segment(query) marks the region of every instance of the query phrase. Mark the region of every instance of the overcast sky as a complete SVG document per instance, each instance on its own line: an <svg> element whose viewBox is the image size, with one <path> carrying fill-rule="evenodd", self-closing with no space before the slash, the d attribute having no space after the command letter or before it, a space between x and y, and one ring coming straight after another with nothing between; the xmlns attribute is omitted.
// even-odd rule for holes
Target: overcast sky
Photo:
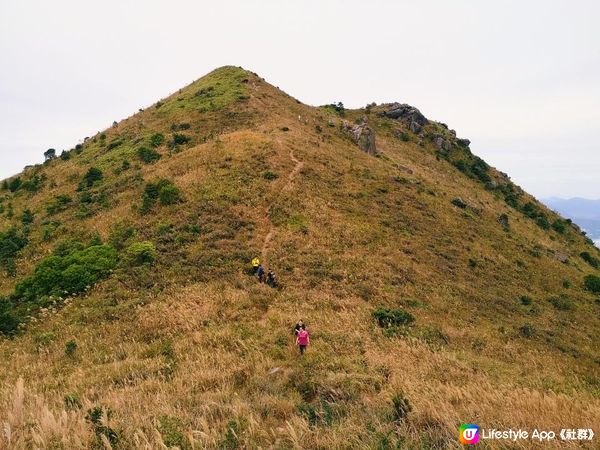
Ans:
<svg viewBox="0 0 600 450"><path fill-rule="evenodd" d="M41 161L43 151L51 147L61 150L71 148L82 139L169 94L215 68L226 64L239 65L254 71L305 103L316 105L339 101L352 108L372 102L400 101L416 105L427 117L444 122L472 141L472 150L491 164L508 173L518 184L539 197L551 196L600 198L598 175L600 163L600 1L506 0L418 0L314 0L162 1L0 0L0 179L18 172L23 166Z"/></svg>

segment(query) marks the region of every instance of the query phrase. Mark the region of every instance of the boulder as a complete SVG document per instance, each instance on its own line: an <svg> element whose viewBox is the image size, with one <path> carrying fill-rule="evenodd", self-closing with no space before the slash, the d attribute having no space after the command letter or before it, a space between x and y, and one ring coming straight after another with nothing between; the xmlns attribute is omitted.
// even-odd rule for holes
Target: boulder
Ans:
<svg viewBox="0 0 600 450"><path fill-rule="evenodd" d="M459 197L455 197L451 202L451 203L459 208L464 209L468 206L466 202Z"/></svg>
<svg viewBox="0 0 600 450"><path fill-rule="evenodd" d="M439 150L443 150L447 151L451 150L452 144L452 142L448 139L447 139L442 135L434 135L432 138L435 147Z"/></svg>
<svg viewBox="0 0 600 450"><path fill-rule="evenodd" d="M353 126L346 122L342 124L343 129L350 135L355 143L365 152L373 155L377 153L375 131L369 126L366 118L364 118L362 122Z"/></svg>
<svg viewBox="0 0 600 450"><path fill-rule="evenodd" d="M422 129L422 125L421 125L415 121L412 121L409 125L409 130L416 134L420 133Z"/></svg>

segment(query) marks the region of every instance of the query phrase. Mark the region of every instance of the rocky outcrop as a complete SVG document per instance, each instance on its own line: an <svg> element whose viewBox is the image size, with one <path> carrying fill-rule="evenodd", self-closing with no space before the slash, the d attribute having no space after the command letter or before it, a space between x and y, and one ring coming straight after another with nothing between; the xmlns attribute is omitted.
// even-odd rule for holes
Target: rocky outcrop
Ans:
<svg viewBox="0 0 600 450"><path fill-rule="evenodd" d="M435 147L439 150L449 151L452 147L452 142L451 140L446 138L442 135L434 135L432 138Z"/></svg>
<svg viewBox="0 0 600 450"><path fill-rule="evenodd" d="M376 138L375 131L369 126L366 118L364 118L362 122L351 126L347 121L342 124L344 131L348 133L353 140L358 146L360 148L367 153L374 155L377 151L376 144Z"/></svg>
<svg viewBox="0 0 600 450"><path fill-rule="evenodd" d="M410 105L406 104L395 103L390 105L388 109L382 113L384 116L392 119L402 121L412 132L417 134L421 131L423 126L429 123L428 119L416 108Z"/></svg>

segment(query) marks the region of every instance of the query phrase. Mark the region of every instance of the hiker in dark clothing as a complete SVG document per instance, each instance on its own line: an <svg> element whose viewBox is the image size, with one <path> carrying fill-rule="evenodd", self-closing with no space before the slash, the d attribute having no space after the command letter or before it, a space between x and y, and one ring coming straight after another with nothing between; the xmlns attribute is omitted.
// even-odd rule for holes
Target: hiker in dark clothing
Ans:
<svg viewBox="0 0 600 450"><path fill-rule="evenodd" d="M276 286L275 275L274 273L270 268L267 275L267 279L266 283L272 288L275 288Z"/></svg>
<svg viewBox="0 0 600 450"><path fill-rule="evenodd" d="M258 266L257 273L259 283L264 283L265 281L265 271L262 265L262 264Z"/></svg>
<svg viewBox="0 0 600 450"><path fill-rule="evenodd" d="M302 330L306 329L306 327L302 319L300 319L297 323L294 328L294 335L297 336L300 330Z"/></svg>

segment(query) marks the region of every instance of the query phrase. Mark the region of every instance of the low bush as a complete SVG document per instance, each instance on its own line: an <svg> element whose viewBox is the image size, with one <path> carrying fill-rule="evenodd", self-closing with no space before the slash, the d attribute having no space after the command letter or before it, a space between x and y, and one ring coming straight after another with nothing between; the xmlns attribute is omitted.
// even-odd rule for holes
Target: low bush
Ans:
<svg viewBox="0 0 600 450"><path fill-rule="evenodd" d="M558 219L551 224L552 229L556 231L557 233L564 234L566 230L567 226L566 222L564 220Z"/></svg>
<svg viewBox="0 0 600 450"><path fill-rule="evenodd" d="M600 260L599 260L586 251L580 253L580 257L587 263L591 266L596 269L600 268Z"/></svg>
<svg viewBox="0 0 600 450"><path fill-rule="evenodd" d="M136 266L147 265L152 264L156 259L157 255L157 251L153 243L148 241L134 243L127 247L126 254L127 263L132 266Z"/></svg>
<svg viewBox="0 0 600 450"><path fill-rule="evenodd" d="M23 225L29 225L33 223L34 221L34 215L30 209L25 209L21 217L21 221Z"/></svg>
<svg viewBox="0 0 600 450"><path fill-rule="evenodd" d="M116 139L112 141L107 145L107 150L109 151L114 149L122 145L123 143L123 141L119 139Z"/></svg>
<svg viewBox="0 0 600 450"><path fill-rule="evenodd" d="M19 324L21 320L15 312L14 310L14 306L9 299L0 297L0 335L10 336L15 333L18 328Z"/></svg>
<svg viewBox="0 0 600 450"><path fill-rule="evenodd" d="M17 229L13 227L4 232L0 232L0 266L4 268L8 275L14 276L16 271L15 266L15 259L17 255L27 244L28 240L24 233L17 231Z"/></svg>
<svg viewBox="0 0 600 450"><path fill-rule="evenodd" d="M8 182L8 189L13 193L17 192L21 187L22 183L22 181L20 177L15 177Z"/></svg>
<svg viewBox="0 0 600 450"><path fill-rule="evenodd" d="M150 145L155 148L161 146L164 142L165 138L163 134L161 133L154 133L150 138Z"/></svg>
<svg viewBox="0 0 600 450"><path fill-rule="evenodd" d="M532 304L532 299L528 296L525 295L520 297L520 301L522 305L527 306Z"/></svg>
<svg viewBox="0 0 600 450"><path fill-rule="evenodd" d="M125 222L121 222L114 225L109 235L108 239L108 243L116 249L120 251L126 247L128 240L132 238L135 234L135 229L129 224Z"/></svg>
<svg viewBox="0 0 600 450"><path fill-rule="evenodd" d="M65 345L65 355L68 357L72 359L75 357L76 351L78 347L76 342L73 340L69 340Z"/></svg>
<svg viewBox="0 0 600 450"><path fill-rule="evenodd" d="M177 203L181 200L181 193L178 187L172 184L166 184L160 188L159 193L159 199L161 204L166 205L171 205Z"/></svg>
<svg viewBox="0 0 600 450"><path fill-rule="evenodd" d="M273 180L278 178L278 176L276 173L269 171L265 171L263 174L263 178L269 180Z"/></svg>
<svg viewBox="0 0 600 450"><path fill-rule="evenodd" d="M587 290L596 294L600 294L600 277L595 275L587 275L584 279L584 286Z"/></svg>
<svg viewBox="0 0 600 450"><path fill-rule="evenodd" d="M558 296L554 296L549 299L549 301L555 309L562 311L568 311L574 309L574 305L570 298L563 294Z"/></svg>
<svg viewBox="0 0 600 450"><path fill-rule="evenodd" d="M72 198L65 194L61 194L54 197L50 204L46 208L48 214L51 215L61 212L67 209L72 202Z"/></svg>
<svg viewBox="0 0 600 450"><path fill-rule="evenodd" d="M95 167L90 167L84 176L80 184L80 188L87 188L91 187L98 182L103 179L103 172L99 169Z"/></svg>
<svg viewBox="0 0 600 450"><path fill-rule="evenodd" d="M161 157L160 153L159 153L153 149L149 149L145 147L140 147L137 151L137 155L140 160L146 164L150 164L158 161Z"/></svg>
<svg viewBox="0 0 600 450"><path fill-rule="evenodd" d="M168 205L180 202L181 200L181 194L179 189L169 180L164 179L154 182L147 182L142 197L142 205L139 211L143 214L147 214L152 208L158 200L164 205Z"/></svg>
<svg viewBox="0 0 600 450"><path fill-rule="evenodd" d="M391 327L396 326L406 325L414 322L414 316L410 313L401 309L390 309L381 307L372 312L373 317L377 320L379 326L383 328Z"/></svg>
<svg viewBox="0 0 600 450"><path fill-rule="evenodd" d="M190 138L187 136L188 135L175 133L171 141L170 146L172 148L177 146L186 144L190 142Z"/></svg>

